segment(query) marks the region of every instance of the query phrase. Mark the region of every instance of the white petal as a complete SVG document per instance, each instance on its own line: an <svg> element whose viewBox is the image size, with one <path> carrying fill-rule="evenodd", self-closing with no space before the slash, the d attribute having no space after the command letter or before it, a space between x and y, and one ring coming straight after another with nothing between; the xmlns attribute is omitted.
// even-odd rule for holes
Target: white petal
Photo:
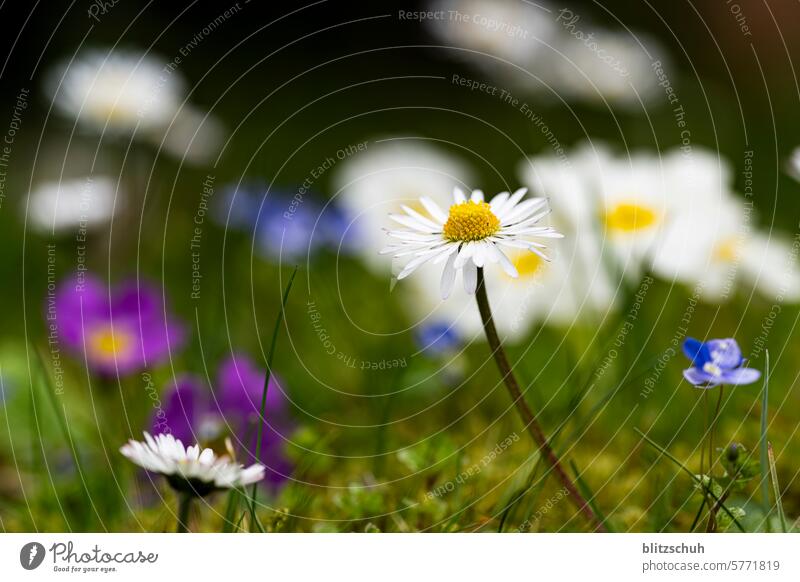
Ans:
<svg viewBox="0 0 800 582"><path fill-rule="evenodd" d="M420 200L421 203L428 212L438 221L443 225L447 220L447 216L442 210L436 202L431 199L427 197L421 197Z"/></svg>
<svg viewBox="0 0 800 582"><path fill-rule="evenodd" d="M474 190L471 194L470 199L473 202L483 202L484 200L484 194L482 190Z"/></svg>
<svg viewBox="0 0 800 582"><path fill-rule="evenodd" d="M440 288L442 299L447 299L449 296L453 288L456 275L456 270L454 266L455 258L458 256L455 254L451 254L443 270Z"/></svg>
<svg viewBox="0 0 800 582"><path fill-rule="evenodd" d="M403 205L402 207L405 212L432 230L432 231L437 232L441 230L442 224L437 224L433 221L411 208L407 206Z"/></svg>
<svg viewBox="0 0 800 582"><path fill-rule="evenodd" d="M475 243L471 242L462 245L454 264L455 268L458 269L462 268L465 263L469 261L472 256L475 247Z"/></svg>
<svg viewBox="0 0 800 582"><path fill-rule="evenodd" d="M492 245L491 249L494 256L497 262L499 262L504 271L510 276L514 278L518 278L518 272L516 268L513 264L497 245Z"/></svg>
<svg viewBox="0 0 800 582"><path fill-rule="evenodd" d="M425 234L401 230L393 230L386 233L393 238L409 241L432 243L442 239L440 235L432 234Z"/></svg>
<svg viewBox="0 0 800 582"><path fill-rule="evenodd" d="M446 250L442 254L437 256L432 262L434 264L439 264L445 260L455 252L458 248L458 244L454 243L448 243Z"/></svg>
<svg viewBox="0 0 800 582"><path fill-rule="evenodd" d="M454 187L453 195L456 203L459 204L467 201L467 199L464 193L460 188L456 187Z"/></svg>
<svg viewBox="0 0 800 582"><path fill-rule="evenodd" d="M502 220L504 224L510 224L514 222L520 222L547 204L546 198L533 198L519 203L513 210L506 212Z"/></svg>
<svg viewBox="0 0 800 582"><path fill-rule="evenodd" d="M485 263L486 257L487 252L486 245L492 243L487 243L483 241L478 241L480 242L475 243L475 247L473 255L473 261L477 267L483 267Z"/></svg>
<svg viewBox="0 0 800 582"><path fill-rule="evenodd" d="M438 256L443 250L439 248L435 248L413 259L407 263L402 272L398 276L398 280L403 278L415 270L424 263Z"/></svg>
<svg viewBox="0 0 800 582"><path fill-rule="evenodd" d="M437 232L438 227L434 225L431 227L421 222L414 217L397 214L390 214L388 218L402 225L420 232L429 234Z"/></svg>
<svg viewBox="0 0 800 582"><path fill-rule="evenodd" d="M498 218L502 221L505 215L513 209L519 201L527 192L527 188L520 188L514 192L506 202L498 207L495 213Z"/></svg>
<svg viewBox="0 0 800 582"><path fill-rule="evenodd" d="M465 291L468 294L474 294L477 286L477 267L474 263L470 261L464 267L462 271L463 282Z"/></svg>
<svg viewBox="0 0 800 582"><path fill-rule="evenodd" d="M508 199L510 195L509 192L504 191L494 196L490 202L490 206L492 211L496 213L497 209L501 207Z"/></svg>

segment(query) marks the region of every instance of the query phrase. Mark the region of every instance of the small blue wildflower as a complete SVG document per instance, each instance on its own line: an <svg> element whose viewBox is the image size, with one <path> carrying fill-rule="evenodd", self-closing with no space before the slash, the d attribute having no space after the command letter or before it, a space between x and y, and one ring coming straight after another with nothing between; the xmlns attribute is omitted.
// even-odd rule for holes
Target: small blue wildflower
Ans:
<svg viewBox="0 0 800 582"><path fill-rule="evenodd" d="M231 187L223 191L219 197L215 215L218 222L227 227L254 234L257 251L269 260L298 261L321 249L350 251L354 248L352 232L348 229L349 219L340 208L331 203L323 207L319 198L307 192L300 196L286 190L269 190L257 184L244 184L238 187Z"/></svg>
<svg viewBox="0 0 800 582"><path fill-rule="evenodd" d="M430 355L438 355L454 351L461 343L461 339L451 324L443 322L433 322L435 323L425 324L418 327L415 332L415 339L417 344L421 350Z"/></svg>
<svg viewBox="0 0 800 582"><path fill-rule="evenodd" d="M758 370L742 367L745 360L737 343L734 339L716 339L703 342L693 338L687 338L683 345L684 354L691 360L692 366L683 372L685 379L693 385L705 388L710 388L720 384L743 385L752 383L759 379L762 374Z"/></svg>

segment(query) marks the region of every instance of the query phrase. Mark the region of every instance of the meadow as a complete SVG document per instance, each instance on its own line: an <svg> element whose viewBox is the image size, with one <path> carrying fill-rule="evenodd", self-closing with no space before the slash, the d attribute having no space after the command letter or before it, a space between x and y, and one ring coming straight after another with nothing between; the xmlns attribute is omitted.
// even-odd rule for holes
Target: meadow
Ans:
<svg viewBox="0 0 800 582"><path fill-rule="evenodd" d="M306 7L135 8L119 3L101 14L66 10L63 23L39 12L21 35L27 56L12 48L3 88L0 224L3 325L0 331L0 530L51 532L579 532L798 531L800 515L798 419L800 191L793 47L779 42L774 30L793 32L792 19L751 18L754 53L741 50L742 18L703 4L710 30L675 7L658 12L608 3L634 31L589 3L545 10L510 1L420 3L400 18L396 8ZM146 451L144 431L201 446L194 454L161 442Z"/></svg>

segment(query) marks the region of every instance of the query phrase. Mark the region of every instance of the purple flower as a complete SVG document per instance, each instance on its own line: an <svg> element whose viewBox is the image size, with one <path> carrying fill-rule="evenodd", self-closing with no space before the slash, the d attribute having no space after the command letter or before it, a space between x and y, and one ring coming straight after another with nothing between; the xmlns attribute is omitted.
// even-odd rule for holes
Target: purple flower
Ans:
<svg viewBox="0 0 800 582"><path fill-rule="evenodd" d="M221 445L228 436L246 452L246 458L239 461L244 463L261 462L266 466L266 480L275 486L288 479L293 467L284 452L286 440L295 427L288 414L288 401L278 379L273 374L268 389L261 443L260 462L255 459L259 417L265 372L257 367L247 356L236 354L225 360L218 370L217 383L213 390L208 390L202 380L193 376L179 376L165 395L163 408L155 414L152 425L153 434L167 432L186 443L200 442L206 445Z"/></svg>
<svg viewBox="0 0 800 582"><path fill-rule="evenodd" d="M355 249L355 241L349 219L339 207L332 203L323 207L318 198L311 192L300 193L272 190L252 184L226 190L221 195L215 213L216 218L222 225L249 232L255 236L256 247L262 255L271 260L297 261L323 248L337 251L340 247L345 251L349 252Z"/></svg>
<svg viewBox="0 0 800 582"><path fill-rule="evenodd" d="M160 291L155 285L130 281L110 290L97 278L87 274L83 279L75 278L64 281L57 289L53 299L46 307L46 320L57 328L59 340L71 351L84 356L89 367L99 373L109 375L126 375L163 362L185 344L186 334L183 324L168 314L162 302Z"/></svg>
<svg viewBox="0 0 800 582"><path fill-rule="evenodd" d="M742 367L744 360L740 349L736 341L732 338L711 340L705 343L693 338L687 338L683 345L684 354L691 360L692 367L684 370L683 374L687 381L696 386L708 388L721 384L742 385L753 383L760 378L761 374L758 370Z"/></svg>

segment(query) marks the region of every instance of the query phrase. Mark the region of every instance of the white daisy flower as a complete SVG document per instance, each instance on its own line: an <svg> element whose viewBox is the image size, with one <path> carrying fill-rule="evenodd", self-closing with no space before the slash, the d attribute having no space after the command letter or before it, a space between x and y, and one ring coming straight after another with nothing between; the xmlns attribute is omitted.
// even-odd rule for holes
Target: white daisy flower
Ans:
<svg viewBox="0 0 800 582"><path fill-rule="evenodd" d="M641 101L646 102L660 94L659 79L653 72L652 62L663 59L661 46L652 39L635 32L620 33L584 24L581 19L574 32L579 35L564 34L558 46L560 55L554 54L551 59L555 68L554 89L566 98L574 98L604 106L607 101L630 107L641 107Z"/></svg>
<svg viewBox="0 0 800 582"><path fill-rule="evenodd" d="M367 144L366 149L348 157L337 165L334 181L337 191L336 200L352 219L350 227L362 242L357 248L364 249L362 258L367 266L383 276L387 270L387 261L373 251L385 244L385 230L392 227L393 223L388 217L391 213L401 212L404 205L424 214L424 209L419 200L421 196L428 196L440 205L448 205L453 188L471 182L471 171L461 160L426 141L418 139L385 139Z"/></svg>
<svg viewBox="0 0 800 582"><path fill-rule="evenodd" d="M117 184L113 179L106 177L86 177L88 178L44 182L31 191L27 210L30 223L35 229L45 233L58 232L66 232L80 228L88 229L106 224L114 215L117 196Z"/></svg>
<svg viewBox="0 0 800 582"><path fill-rule="evenodd" d="M531 4L514 0L435 0L429 4L429 11L441 14L441 18L425 20L431 31L449 46L468 49L452 51L453 56L468 59L494 75L503 74L522 80L524 74L517 69L498 62L498 58L528 69L553 50L548 46L554 42L560 31L550 9L543 3Z"/></svg>
<svg viewBox="0 0 800 582"><path fill-rule="evenodd" d="M552 215L552 221L560 232L566 233L569 244L560 243L560 252L573 297L578 305L588 308L587 315L591 312L603 314L613 305L615 297L615 284L609 271L609 261L603 259L608 243L602 224L598 219L601 212L598 206L599 200L596 190L601 168L611 160L611 154L602 146L581 146L567 158L548 155L535 157L520 163L518 174L523 184L529 186L534 194L548 199ZM565 293L562 288L558 293L561 298Z"/></svg>
<svg viewBox="0 0 800 582"><path fill-rule="evenodd" d="M55 67L46 77L46 85L52 95L55 105L60 112L97 131L131 133L137 129L150 130L156 127L165 127L175 114L183 98L183 83L177 72L165 70L165 62L150 55L123 51L106 52L91 50L77 56L72 62L65 62Z"/></svg>
<svg viewBox="0 0 800 582"><path fill-rule="evenodd" d="M748 213L745 203L731 195L718 202L682 215L668 226L664 235L653 253L653 271L666 280L681 282L696 287L702 299L718 303L730 298L739 284L750 285L770 300L794 302L800 300L800 272L797 265L798 241L791 242L778 235L765 235L756 230L752 213Z"/></svg>
<svg viewBox="0 0 800 582"><path fill-rule="evenodd" d="M202 450L196 445L185 448L181 441L176 439L170 434L160 434L153 437L144 431L145 442L131 440L125 445L121 447L120 452L131 461L147 470L164 475L172 487L181 492L202 496L218 489L239 488L261 481L264 477L264 465L254 464L246 468L234 462L228 456L217 456L214 451L208 448Z"/></svg>
<svg viewBox="0 0 800 582"><path fill-rule="evenodd" d="M171 121L168 128L164 131L153 132L152 141L173 156L190 164L203 164L209 161L218 154L226 138L226 131L222 123L212 114L186 104L180 108Z"/></svg>
<svg viewBox="0 0 800 582"><path fill-rule="evenodd" d="M793 178L797 181L800 181L800 146L794 149L791 154L786 164L786 172Z"/></svg>
<svg viewBox="0 0 800 582"><path fill-rule="evenodd" d="M504 83L541 93L543 98L562 98L580 100L603 108L609 102L629 107L640 107L640 102L657 98L662 95L658 77L653 71L653 63L659 60L666 75L671 74L664 48L655 39L634 30L616 31L596 26L587 15L540 0L529 2L517 0L432 0L428 5L428 10L441 16L424 21L439 40L455 50L447 50L448 54L467 60Z"/></svg>
<svg viewBox="0 0 800 582"><path fill-rule="evenodd" d="M408 261L398 275L397 280L405 278L425 263L445 263L440 284L441 296L446 299L452 291L457 271L462 271L464 289L469 295L476 291L478 269L489 263L498 263L510 277L518 277L520 273L502 249L523 249L547 260L542 243L532 241L530 237L559 238L563 236L550 227L536 225L548 212L546 199L536 198L521 201L528 189L522 188L513 193L503 192L495 196L489 203L485 202L483 192L475 189L468 200L461 189L455 188L454 203L447 214L431 198L423 197L419 199L429 216L406 206L402 207L405 214L393 214L389 218L408 229L388 231L389 235L399 241L382 250L382 254L391 254L396 258Z"/></svg>
<svg viewBox="0 0 800 582"><path fill-rule="evenodd" d="M660 248L678 258L692 251L690 239L671 239L681 245L664 250L662 237L672 224L694 214L701 216L730 192L731 172L728 164L716 153L694 148L690 155L676 149L662 156L645 152L634 153L628 156L615 156L604 147L593 144L579 147L564 160L548 156L533 156L521 167L523 182L531 186L537 195L549 197L555 220L568 226L568 235L588 240L584 243L579 240L579 247L589 266L596 265L596 244L601 241L602 253L610 268L634 280L639 278Z"/></svg>

